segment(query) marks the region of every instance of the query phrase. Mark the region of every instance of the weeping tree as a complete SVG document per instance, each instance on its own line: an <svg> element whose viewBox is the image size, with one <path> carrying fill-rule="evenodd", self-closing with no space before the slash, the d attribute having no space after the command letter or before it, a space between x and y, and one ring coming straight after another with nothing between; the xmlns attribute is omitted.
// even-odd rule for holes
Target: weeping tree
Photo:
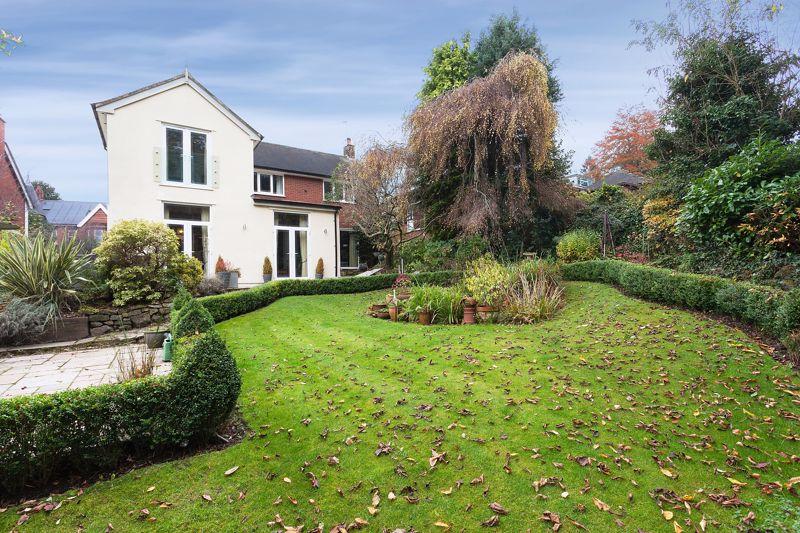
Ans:
<svg viewBox="0 0 800 533"><path fill-rule="evenodd" d="M406 234L408 219L411 207L410 203L413 171L409 163L408 151L400 144L373 142L359 159L349 161L339 166L334 173L334 180L341 185L354 202L351 207L354 226L369 239L374 249L385 256L385 262L388 267L393 264L397 249L402 243Z"/></svg>
<svg viewBox="0 0 800 533"><path fill-rule="evenodd" d="M548 96L548 73L546 67L533 55L526 53L510 53L486 75L418 106L407 119L408 147L418 174L418 183L426 189L455 189L454 199L444 211L426 208L427 214L437 212L442 219L437 223L450 227L461 235L479 234L500 243L508 229L529 224L536 210L565 211L570 209L572 198L565 184L559 180L544 178L544 168L553 147L553 137L557 122L557 115Z"/></svg>

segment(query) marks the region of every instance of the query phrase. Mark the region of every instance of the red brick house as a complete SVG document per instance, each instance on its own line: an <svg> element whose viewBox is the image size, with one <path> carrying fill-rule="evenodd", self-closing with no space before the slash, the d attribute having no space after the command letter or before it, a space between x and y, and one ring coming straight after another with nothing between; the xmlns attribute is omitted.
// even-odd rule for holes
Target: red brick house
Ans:
<svg viewBox="0 0 800 533"><path fill-rule="evenodd" d="M78 240L91 244L98 244L107 231L107 222L108 214L106 204L95 202L52 200L44 200L38 199L36 210L45 217L49 225L53 230L55 238L59 241L77 236Z"/></svg>
<svg viewBox="0 0 800 533"><path fill-rule="evenodd" d="M0 222L10 223L13 228L20 230L27 234L28 226L28 215L35 207L32 189L25 182L20 172L9 146L5 140L5 121L0 116Z"/></svg>

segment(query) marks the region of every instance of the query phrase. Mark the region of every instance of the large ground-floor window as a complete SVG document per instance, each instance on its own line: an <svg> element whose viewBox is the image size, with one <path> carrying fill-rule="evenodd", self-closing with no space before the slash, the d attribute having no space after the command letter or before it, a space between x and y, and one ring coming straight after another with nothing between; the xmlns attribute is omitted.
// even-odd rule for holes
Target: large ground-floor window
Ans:
<svg viewBox="0 0 800 533"><path fill-rule="evenodd" d="M204 271L207 271L208 259L208 230L210 222L210 211L208 206L201 206L178 204L170 204L164 203L164 216L165 222L178 236L180 250L187 255L194 257L202 263Z"/></svg>
<svg viewBox="0 0 800 533"><path fill-rule="evenodd" d="M340 235L339 244L340 268L358 268L359 264L358 243L358 237L357 233L351 230L341 230Z"/></svg>

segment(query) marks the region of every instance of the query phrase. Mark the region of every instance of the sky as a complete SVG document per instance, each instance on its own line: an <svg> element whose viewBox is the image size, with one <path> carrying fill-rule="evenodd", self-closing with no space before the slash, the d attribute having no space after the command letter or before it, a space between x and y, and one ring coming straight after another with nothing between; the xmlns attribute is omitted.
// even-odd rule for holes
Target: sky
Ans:
<svg viewBox="0 0 800 533"><path fill-rule="evenodd" d="M517 10L524 21L536 28L550 56L557 61L556 74L561 81L565 99L560 105L559 135L566 149L574 151L573 167L576 172L621 108L639 104L654 108L663 92L659 80L647 74L649 68L670 63L667 51L651 53L628 44L636 38L631 19L662 19L667 9L661 0L526 1L412 0L392 2L375 0L279 1L170 1L0 0L0 28L22 36L25 44L8 57L0 56L0 114L6 121L6 138L24 175L52 183L66 200L103 201L107 196L106 155L89 105L178 74L186 67L204 85L264 135L266 141L341 154L346 137L352 137L358 149L371 139L403 140L402 119L414 108L432 48L467 31L476 39L493 15Z"/></svg>

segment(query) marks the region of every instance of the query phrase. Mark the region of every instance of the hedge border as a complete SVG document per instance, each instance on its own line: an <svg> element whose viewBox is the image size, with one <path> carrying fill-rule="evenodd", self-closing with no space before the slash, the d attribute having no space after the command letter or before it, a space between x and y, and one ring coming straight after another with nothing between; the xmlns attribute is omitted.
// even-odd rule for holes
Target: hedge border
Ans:
<svg viewBox="0 0 800 533"><path fill-rule="evenodd" d="M800 330L800 289L785 291L770 287L713 276L687 273L617 260L593 260L564 264L561 269L566 280L602 282L622 288L626 293L650 301L683 306L692 309L719 313L757 327L784 342L792 334Z"/></svg>
<svg viewBox="0 0 800 533"><path fill-rule="evenodd" d="M367 292L390 288L397 277L397 274L377 274L370 276L356 276L321 279L289 279L273 281L245 290L198 298L199 302L210 312L216 323L259 309L287 296L355 293ZM454 271L436 271L409 275L413 282L420 284L424 283L437 285L450 283L459 277L461 273Z"/></svg>

